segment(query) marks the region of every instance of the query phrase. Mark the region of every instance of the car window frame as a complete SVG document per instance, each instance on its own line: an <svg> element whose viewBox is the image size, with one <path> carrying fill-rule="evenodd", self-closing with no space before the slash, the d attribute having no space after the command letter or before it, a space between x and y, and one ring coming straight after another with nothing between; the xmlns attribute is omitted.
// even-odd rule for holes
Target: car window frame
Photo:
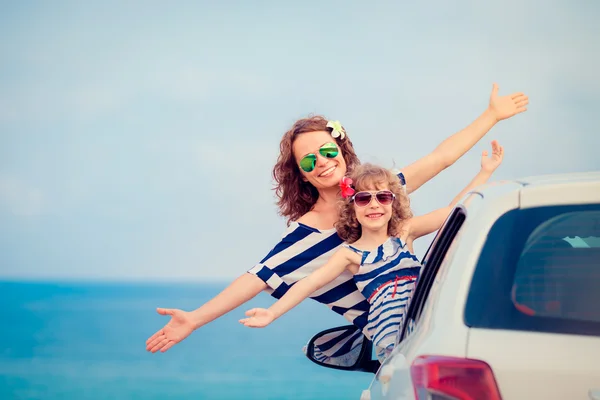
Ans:
<svg viewBox="0 0 600 400"><path fill-rule="evenodd" d="M412 319L414 325L418 322L424 307L441 266L451 246L458 235L463 224L466 219L467 211L462 205L458 205L453 210L434 238L423 258L423 271L417 283L414 296L410 304L407 312L406 321L403 325L401 334L399 338L398 343L402 342L406 337L408 333L408 328Z"/></svg>
<svg viewBox="0 0 600 400"><path fill-rule="evenodd" d="M469 328L495 330L501 330L515 332L536 332L546 334L572 335L594 337L600 337L600 322L539 315L534 317L521 313L516 313L510 295L514 282L518 259L529 235L542 223L552 218L568 212L579 211L597 211L600 204L596 203L589 204L570 204L532 207L508 211L496 220L488 232L488 237L482 247L480 258L475 267L470 287L467 295L463 317L464 324ZM502 236L511 236L511 244L514 248L506 253L516 261L503 264L500 268L503 272L501 278L493 274L493 268L483 262L487 254L494 251L493 247L497 243L501 243ZM538 222L536 226L525 229L519 223L523 220L533 220ZM515 231L523 238L514 239ZM484 316L494 315L493 319ZM521 227L518 231L513 226ZM499 236L497 230L501 232Z"/></svg>

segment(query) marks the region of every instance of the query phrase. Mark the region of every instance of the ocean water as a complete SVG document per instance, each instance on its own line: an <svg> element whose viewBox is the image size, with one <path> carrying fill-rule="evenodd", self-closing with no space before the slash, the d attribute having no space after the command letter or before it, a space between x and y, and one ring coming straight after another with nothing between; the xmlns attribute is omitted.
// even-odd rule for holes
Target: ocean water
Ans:
<svg viewBox="0 0 600 400"><path fill-rule="evenodd" d="M145 340L167 322L168 318L155 314L156 307L174 307L190 310L199 306L219 292L226 284L141 284L28 282L0 282L0 399L327 399L358 399L362 390L368 387L373 375L362 372L339 371L318 366L307 359L301 351L311 336L321 330L347 324L344 319L312 300L307 301L265 329L249 329L237 323L247 308L268 306L273 300L263 293L241 308L198 330L185 340L165 353L152 354L145 351Z"/></svg>

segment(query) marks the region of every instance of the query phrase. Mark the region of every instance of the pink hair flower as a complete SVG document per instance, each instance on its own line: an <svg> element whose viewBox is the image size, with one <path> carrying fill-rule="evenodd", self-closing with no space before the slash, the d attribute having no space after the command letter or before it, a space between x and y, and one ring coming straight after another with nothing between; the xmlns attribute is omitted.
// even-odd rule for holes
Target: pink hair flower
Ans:
<svg viewBox="0 0 600 400"><path fill-rule="evenodd" d="M343 198L347 198L353 195L355 192L354 188L352 186L353 180L347 177L343 177L340 182L341 194Z"/></svg>

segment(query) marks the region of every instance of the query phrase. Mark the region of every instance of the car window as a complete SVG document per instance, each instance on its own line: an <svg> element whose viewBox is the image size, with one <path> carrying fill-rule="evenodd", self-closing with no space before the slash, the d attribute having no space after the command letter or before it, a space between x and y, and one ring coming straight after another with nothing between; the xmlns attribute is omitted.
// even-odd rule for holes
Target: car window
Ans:
<svg viewBox="0 0 600 400"><path fill-rule="evenodd" d="M511 211L499 219L492 228L482 252L475 271L465 310L465 322L470 326L475 327L592 335L600 335L600 222L600 205L556 206Z"/></svg>
<svg viewBox="0 0 600 400"><path fill-rule="evenodd" d="M464 207L458 206L453 211L432 242L423 260L423 271L418 281L414 296L408 310L406 321L397 338L397 344L411 332L418 321L424 306L431 293L432 288L437 287L434 283L439 273L444 274L446 270L444 267L453 256L460 230L466 217Z"/></svg>

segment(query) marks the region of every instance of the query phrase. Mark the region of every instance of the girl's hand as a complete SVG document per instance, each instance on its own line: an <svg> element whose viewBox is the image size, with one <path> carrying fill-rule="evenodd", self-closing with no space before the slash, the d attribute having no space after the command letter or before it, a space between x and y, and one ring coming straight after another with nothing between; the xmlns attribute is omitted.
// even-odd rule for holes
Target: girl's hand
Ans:
<svg viewBox="0 0 600 400"><path fill-rule="evenodd" d="M268 325L275 320L275 314L270 310L262 308L255 308L246 312L246 314L249 318L240 319L239 322L244 325L248 327L264 327Z"/></svg>
<svg viewBox="0 0 600 400"><path fill-rule="evenodd" d="M491 174L501 163L503 159L504 151L503 147L499 145L499 144L495 139L492 143L492 153L490 157L488 157L488 151L486 150L482 152L481 167L482 170Z"/></svg>
<svg viewBox="0 0 600 400"><path fill-rule="evenodd" d="M528 105L528 96L519 92L504 96L498 96L498 86L494 82L489 104L489 110L498 122L499 121L509 118L519 113L525 112L527 110L526 106Z"/></svg>
<svg viewBox="0 0 600 400"><path fill-rule="evenodd" d="M193 322L190 313L176 309L170 309L158 308L157 312L162 315L170 315L171 319L165 326L149 338L146 342L146 350L154 353L158 351L164 352L177 343L183 340L193 332L194 328Z"/></svg>

